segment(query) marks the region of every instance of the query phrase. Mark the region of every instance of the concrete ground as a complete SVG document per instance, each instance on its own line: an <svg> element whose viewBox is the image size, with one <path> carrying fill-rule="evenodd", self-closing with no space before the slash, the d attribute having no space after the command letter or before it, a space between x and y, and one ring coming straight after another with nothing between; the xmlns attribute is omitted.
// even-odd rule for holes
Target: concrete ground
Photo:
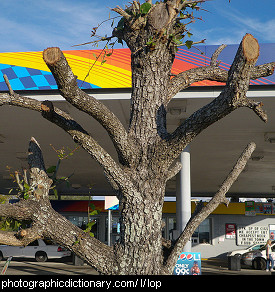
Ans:
<svg viewBox="0 0 275 292"><path fill-rule="evenodd" d="M75 266L70 259L64 260L49 260L46 262L37 262L33 259L12 259L8 267L7 271L5 275L98 275L98 272L93 269L93 268L86 264L82 266ZM0 261L0 272L4 268L5 261Z"/></svg>
<svg viewBox="0 0 275 292"><path fill-rule="evenodd" d="M48 260L47 262L39 263L34 260L30 259L12 259L7 270L6 275L48 275L98 275L98 272L93 269L93 268L86 264L82 266L75 266L71 259L61 260ZM227 262L225 261L215 259L211 259L207 260L202 260L202 275L270 275L274 273L258 270L253 270L252 268L244 267L239 271L228 270ZM0 273L4 267L5 261L0 261Z"/></svg>
<svg viewBox="0 0 275 292"><path fill-rule="evenodd" d="M255 270L251 267L252 268L245 266L241 266L241 270L239 271L228 270L228 264L227 260L213 259L209 259L207 260L202 260L202 275L252 275L269 275L274 274L275 270L271 273L272 272L267 272L264 270Z"/></svg>

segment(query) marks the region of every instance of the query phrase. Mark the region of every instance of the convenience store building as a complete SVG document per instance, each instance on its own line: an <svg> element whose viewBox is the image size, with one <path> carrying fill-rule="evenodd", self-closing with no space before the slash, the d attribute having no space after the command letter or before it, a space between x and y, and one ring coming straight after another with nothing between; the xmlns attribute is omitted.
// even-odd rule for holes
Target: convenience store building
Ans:
<svg viewBox="0 0 275 292"><path fill-rule="evenodd" d="M263 243L269 238L275 239L275 205L270 202L259 202L250 201L246 202L231 202L228 207L221 205L201 224L192 237L192 252L201 252L202 258L225 257L228 252L238 249L242 249L255 243ZM84 201L60 201L56 200L51 202L54 209L63 215L69 220L80 227L86 224L88 220L88 215L87 210L90 203L94 204L97 209L100 213L92 218L96 223L93 227L92 231L99 240L106 243L108 236L107 232L108 220L108 214L105 209L103 200ZM165 226L163 229L163 236L168 239L173 239L173 235L176 231L176 202L166 201L163 208L163 219ZM112 220L111 239L113 244L118 239L120 230L118 212L112 210ZM192 202L192 212L195 208L195 202Z"/></svg>

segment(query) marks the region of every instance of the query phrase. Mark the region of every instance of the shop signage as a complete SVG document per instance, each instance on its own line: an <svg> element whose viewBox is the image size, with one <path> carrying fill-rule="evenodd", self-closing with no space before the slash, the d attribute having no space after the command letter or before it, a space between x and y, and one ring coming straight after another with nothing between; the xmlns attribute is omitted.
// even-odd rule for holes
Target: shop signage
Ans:
<svg viewBox="0 0 275 292"><path fill-rule="evenodd" d="M173 272L174 275L201 275L201 254L197 252L183 252L180 254Z"/></svg>
<svg viewBox="0 0 275 292"><path fill-rule="evenodd" d="M238 226L237 231L237 245L245 245L249 246L253 244L264 243L269 239L269 230L268 226Z"/></svg>
<svg viewBox="0 0 275 292"><path fill-rule="evenodd" d="M119 202L116 196L105 196L105 204L104 209L107 210L118 210L119 208Z"/></svg>
<svg viewBox="0 0 275 292"><path fill-rule="evenodd" d="M261 215L266 215L275 214L275 209L273 203L264 203L259 202L255 203L255 208L256 214Z"/></svg>
<svg viewBox="0 0 275 292"><path fill-rule="evenodd" d="M262 202L246 201L245 204L245 215L247 216L266 215L275 215L275 203L273 202Z"/></svg>
<svg viewBox="0 0 275 292"><path fill-rule="evenodd" d="M275 225L271 224L269 226L269 237L271 240L275 240Z"/></svg>
<svg viewBox="0 0 275 292"><path fill-rule="evenodd" d="M235 239L236 237L236 225L234 224L226 223L225 226L226 231L225 234L225 238L228 239Z"/></svg>
<svg viewBox="0 0 275 292"><path fill-rule="evenodd" d="M255 202L253 201L246 201L245 204L245 215L248 216L254 216L256 215L255 206Z"/></svg>

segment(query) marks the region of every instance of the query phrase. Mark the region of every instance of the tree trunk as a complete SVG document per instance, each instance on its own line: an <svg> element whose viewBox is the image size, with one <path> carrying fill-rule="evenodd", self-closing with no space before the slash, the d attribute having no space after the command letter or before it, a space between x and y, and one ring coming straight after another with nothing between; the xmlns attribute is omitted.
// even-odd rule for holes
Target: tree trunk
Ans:
<svg viewBox="0 0 275 292"><path fill-rule="evenodd" d="M151 51L147 48L141 50L137 47L134 48L136 52L132 52L131 58L132 70L132 86L131 105L130 128L129 134L134 136L145 146L141 148L147 152L146 148L156 142L158 136L158 132L163 132L163 127L165 127L165 111L163 111L163 105L167 97L167 91L170 80L170 74L173 62L173 58L166 45L160 44Z"/></svg>
<svg viewBox="0 0 275 292"><path fill-rule="evenodd" d="M118 262L118 274L160 274L163 265L162 242L162 210L165 191L166 178L164 172L162 172L162 161L155 161L153 158L155 154L155 147L161 138L161 134L166 132L166 112L163 106L164 102L167 97L167 91L173 59L171 52L167 51L167 46L162 44L160 48L152 50L141 48L142 42L138 42L131 48L132 52L131 60L132 64L132 93L129 132L129 136L135 139L137 148L141 149L140 154L130 168L125 169L131 179L134 187L126 192L118 195L120 199L121 225L121 238L115 249Z"/></svg>
<svg viewBox="0 0 275 292"><path fill-rule="evenodd" d="M120 240L115 247L115 253L118 265L118 269L117 274L139 274L143 275L154 274L160 274L161 268L163 263L162 250L162 235L161 231L162 227L162 207L163 203L162 196L164 189L149 181L143 186L144 188L142 192L133 191L134 196L130 196L120 201L121 221L121 233Z"/></svg>

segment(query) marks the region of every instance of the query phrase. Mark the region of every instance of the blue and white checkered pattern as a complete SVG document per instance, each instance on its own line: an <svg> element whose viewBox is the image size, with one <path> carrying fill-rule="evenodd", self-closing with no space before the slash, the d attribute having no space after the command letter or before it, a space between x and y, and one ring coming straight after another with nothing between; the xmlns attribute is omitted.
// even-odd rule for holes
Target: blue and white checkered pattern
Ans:
<svg viewBox="0 0 275 292"><path fill-rule="evenodd" d="M3 75L6 74L12 87L14 91L23 90L53 90L57 89L57 85L53 76L50 72L35 69L4 64L0 64L0 70L2 74L0 74L0 91L7 91L8 89L6 85L4 80ZM96 88L97 86L91 84L80 80L77 80L79 86L83 89L87 89Z"/></svg>

